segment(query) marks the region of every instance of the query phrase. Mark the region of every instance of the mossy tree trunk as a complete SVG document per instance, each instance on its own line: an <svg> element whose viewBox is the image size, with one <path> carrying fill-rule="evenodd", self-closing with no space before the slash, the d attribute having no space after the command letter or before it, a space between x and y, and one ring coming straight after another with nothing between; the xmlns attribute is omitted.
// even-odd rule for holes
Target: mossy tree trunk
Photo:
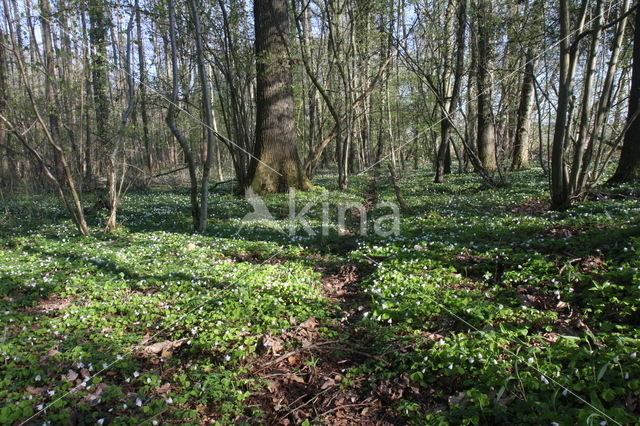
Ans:
<svg viewBox="0 0 640 426"><path fill-rule="evenodd" d="M110 20L107 13L107 7L103 0L90 0L88 6L89 18L90 24L89 37L92 48L91 63L92 85L95 114L96 114L96 128L97 138L100 145L98 150L105 150L110 142L110 131L109 127L110 113L110 106L108 96L108 60L107 53L108 33L110 24Z"/></svg>
<svg viewBox="0 0 640 426"><path fill-rule="evenodd" d="M261 194L287 191L290 186L300 189L309 189L311 185L304 173L299 158L296 143L292 78L286 48L289 26L289 20L286 0L254 0L256 70L257 74L257 90L256 143L250 173L253 192Z"/></svg>

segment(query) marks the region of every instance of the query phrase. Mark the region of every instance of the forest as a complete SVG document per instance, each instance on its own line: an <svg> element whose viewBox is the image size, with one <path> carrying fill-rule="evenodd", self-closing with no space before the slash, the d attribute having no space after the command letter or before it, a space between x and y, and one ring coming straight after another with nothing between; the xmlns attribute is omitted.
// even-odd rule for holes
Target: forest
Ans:
<svg viewBox="0 0 640 426"><path fill-rule="evenodd" d="M0 425L266 424L271 425L640 425L640 1L621 0L0 0Z"/></svg>

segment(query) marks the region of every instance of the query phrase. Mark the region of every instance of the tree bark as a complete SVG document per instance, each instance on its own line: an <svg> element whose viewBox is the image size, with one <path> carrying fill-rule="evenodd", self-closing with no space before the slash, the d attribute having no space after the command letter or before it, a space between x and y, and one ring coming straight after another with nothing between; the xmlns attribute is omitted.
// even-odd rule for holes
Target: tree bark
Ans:
<svg viewBox="0 0 640 426"><path fill-rule="evenodd" d="M96 134L98 145L98 152L106 150L110 142L109 122L110 116L110 109L107 86L108 82L108 74L107 67L108 63L107 50L107 38L109 27L109 19L106 13L106 6L103 0L90 0L88 7L89 20L90 24L89 37L92 48L91 63L91 67L93 98L96 123ZM111 161L107 159L108 176L111 174L110 168Z"/></svg>
<svg viewBox="0 0 640 426"><path fill-rule="evenodd" d="M616 170L610 181L613 182L636 182L640 180L640 116L638 113L640 110L640 11L636 9L633 55L631 90L629 96L628 117L627 130L625 134L620 159Z"/></svg>
<svg viewBox="0 0 640 426"><path fill-rule="evenodd" d="M529 140L530 120L530 116L533 106L534 84L534 73L535 63L533 49L528 49L525 55L526 62L520 95L517 117L516 131L514 141L514 148L511 167L511 170L520 170L529 168L529 160L530 144Z"/></svg>
<svg viewBox="0 0 640 426"><path fill-rule="evenodd" d="M493 64L492 57L493 53L491 37L490 20L490 16L492 4L491 0L481 0L478 5L478 32L477 81L478 97L477 116L478 120L477 137L478 156L483 167L487 172L495 172L497 169L496 152L495 129L492 110L492 97L493 73L492 68Z"/></svg>
<svg viewBox="0 0 640 426"><path fill-rule="evenodd" d="M149 123L147 107L147 79L144 40L142 32L140 8L139 5L139 0L136 0L135 4L136 12L135 10L136 27L138 42L138 59L139 81L140 104L140 108L142 124L142 132L143 144L145 151L145 159L149 174L152 175L154 167L152 151L151 152L149 133Z"/></svg>
<svg viewBox="0 0 640 426"><path fill-rule="evenodd" d="M208 198L210 173L216 153L215 151L217 147L215 140L212 108L210 94L209 84L205 66L205 61L202 43L202 31L199 16L200 12L197 8L195 0L189 0L188 4L191 12L195 32L196 60L201 89L202 116L204 120L206 139L206 152L203 161L202 178L200 196L200 211L198 227L198 232L205 232L208 220Z"/></svg>
<svg viewBox="0 0 640 426"><path fill-rule="evenodd" d="M257 75L257 90L256 143L251 170L251 186L255 193L263 194L287 191L290 186L300 189L310 189L311 185L303 172L296 145L293 92L290 68L286 48L289 26L289 20L286 0L254 0L255 38L256 69Z"/></svg>
<svg viewBox="0 0 640 426"><path fill-rule="evenodd" d="M464 50L466 27L466 4L465 0L461 0L458 5L457 18L457 27L455 47L456 55L455 68L453 74L453 83L450 90L445 90L442 109L444 117L441 122L441 139L437 154L436 165L435 183L440 183L444 182L444 175L450 173L451 159L451 145L450 136L453 123L452 122L457 106L459 96L462 77L464 70ZM449 86L447 81L445 87Z"/></svg>
<svg viewBox="0 0 640 426"><path fill-rule="evenodd" d="M567 121L567 115L569 108L569 100L572 77L570 70L569 25L570 25L569 8L568 0L560 0L560 70L558 94L558 102L557 106L551 157L551 199L552 207L556 209L564 209L568 207L569 203L569 197L568 178L564 159L565 145L565 129Z"/></svg>
<svg viewBox="0 0 640 426"><path fill-rule="evenodd" d="M176 38L176 26L175 9L173 0L167 0L169 15L169 24L170 46L171 52L170 56L172 80L172 91L167 114L165 120L172 133L177 140L181 147L188 167L190 180L190 193L191 211L194 229L197 229L200 222L199 216L200 210L198 200L198 186L196 164L188 141L177 125L175 120L179 91L179 81L178 54Z"/></svg>
<svg viewBox="0 0 640 426"><path fill-rule="evenodd" d="M10 153L9 144L9 140L7 136L6 125L4 121L0 120L0 187L6 185L5 179L11 176L9 160ZM6 74L6 61L5 38L1 27L0 30L0 115L4 115L8 101L8 88Z"/></svg>

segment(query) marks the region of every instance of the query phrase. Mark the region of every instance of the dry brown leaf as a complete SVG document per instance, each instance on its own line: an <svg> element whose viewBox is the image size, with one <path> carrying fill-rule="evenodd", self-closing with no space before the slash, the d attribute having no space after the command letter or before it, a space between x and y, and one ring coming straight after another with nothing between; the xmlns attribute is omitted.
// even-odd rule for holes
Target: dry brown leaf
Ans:
<svg viewBox="0 0 640 426"><path fill-rule="evenodd" d="M27 386L26 389L26 391L34 395L39 395L45 392L46 388L42 387L36 388L37 387Z"/></svg>
<svg viewBox="0 0 640 426"><path fill-rule="evenodd" d="M71 382L76 380L79 376L79 374L73 370L71 369L69 369L67 374L66 374L62 376L63 380L71 381Z"/></svg>
<svg viewBox="0 0 640 426"><path fill-rule="evenodd" d="M336 383L333 379L329 378L327 378L321 387L321 390L324 390L328 388L332 387L336 385Z"/></svg>
<svg viewBox="0 0 640 426"><path fill-rule="evenodd" d="M168 341L158 342L143 348L143 352L150 354L160 354L164 358L169 356L175 349L180 347L187 340L185 338L174 341Z"/></svg>
<svg viewBox="0 0 640 426"><path fill-rule="evenodd" d="M295 374L291 374L286 377L290 380L290 381L304 384L305 382L303 378Z"/></svg>
<svg viewBox="0 0 640 426"><path fill-rule="evenodd" d="M317 320L313 317L310 317L310 318L300 324L300 327L305 329L312 330L316 328L318 324Z"/></svg>

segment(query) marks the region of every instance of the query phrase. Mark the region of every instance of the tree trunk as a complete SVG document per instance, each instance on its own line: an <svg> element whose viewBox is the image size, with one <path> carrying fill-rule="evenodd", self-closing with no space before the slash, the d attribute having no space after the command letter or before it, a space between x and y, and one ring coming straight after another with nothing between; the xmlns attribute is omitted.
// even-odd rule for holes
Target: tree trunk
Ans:
<svg viewBox="0 0 640 426"><path fill-rule="evenodd" d="M4 179L11 175L11 167L9 163L10 153L9 144L9 140L7 136L6 126L4 121L0 120L0 187L5 185ZM1 27L0 30L0 114L4 116L8 100L8 88L6 74L6 61L5 38Z"/></svg>
<svg viewBox="0 0 640 426"><path fill-rule="evenodd" d="M570 13L570 2L566 0L561 0L559 8L560 30L560 62L558 96L551 157L551 200L552 208L560 211L569 207L571 200L571 196L567 166L564 158L568 136L570 132L571 122L570 118L571 112L571 107L570 103L577 58L577 49L572 50L570 43L571 24ZM587 2L583 2L582 8L575 33L581 33L584 25L587 8Z"/></svg>
<svg viewBox="0 0 640 426"><path fill-rule="evenodd" d="M534 73L535 63L533 49L528 49L525 55L526 62L521 90L517 117L517 121L511 170L519 170L529 168L529 158L530 144L529 140L530 116L533 106L534 84Z"/></svg>
<svg viewBox="0 0 640 426"><path fill-rule="evenodd" d="M90 0L88 7L90 25L89 36L92 48L91 63L92 83L94 107L96 117L96 133L98 145L98 152L107 150L110 142L109 127L110 108L108 96L108 74L107 67L108 63L107 50L107 37L109 26L109 19L106 13L106 6L103 0ZM106 169L110 169L108 163Z"/></svg>
<svg viewBox="0 0 640 426"><path fill-rule="evenodd" d="M551 195L552 207L556 209L564 209L568 207L569 203L569 196L568 179L564 160L565 142L565 130L569 105L570 88L572 77L569 69L570 65L569 36L569 10L568 0L560 0L560 35L561 39L560 48L560 70L558 96L558 106L557 104L551 159Z"/></svg>
<svg viewBox="0 0 640 426"><path fill-rule="evenodd" d="M60 129L58 112L60 111L60 106L58 100L57 87L57 72L54 54L54 49L50 21L52 15L50 5L48 0L40 0L39 4L41 12L40 19L41 31L43 43L43 50L46 74L45 81L45 109L48 113L49 129L54 140L59 143L60 141ZM54 157L56 169L56 173L58 177L64 176L60 164L60 160L54 150Z"/></svg>
<svg viewBox="0 0 640 426"><path fill-rule="evenodd" d="M169 28L171 55L170 54L172 82L172 91L167 114L165 120L172 133L182 148L189 172L190 182L190 193L191 211L194 229L197 229L200 222L199 218L200 210L198 200L198 191L197 172L195 163L189 142L184 135L179 129L175 121L179 90L179 81L178 54L176 38L176 25L175 10L173 0L167 0L169 15Z"/></svg>
<svg viewBox="0 0 640 426"><path fill-rule="evenodd" d="M444 104L442 108L444 116L441 123L441 139L437 154L436 165L435 183L440 183L444 182L444 175L450 173L451 169L451 146L450 135L453 124L453 120L459 98L462 76L464 72L464 50L466 27L466 2L463 0L458 4L457 19L457 27L455 47L456 53L455 68L453 74L453 83L450 91L445 89L444 98ZM445 87L450 86L447 83Z"/></svg>
<svg viewBox="0 0 640 426"><path fill-rule="evenodd" d="M478 156L483 167L487 172L495 172L497 169L496 152L495 129L492 110L492 76L493 72L492 68L493 64L492 58L493 52L491 39L490 16L492 4L491 0L481 0L478 5L478 34L477 41L478 45L477 68L477 81L478 97L477 116L478 120L477 137Z"/></svg>
<svg viewBox="0 0 640 426"><path fill-rule="evenodd" d="M198 228L199 233L206 230L208 218L208 198L210 173L216 153L215 137L213 127L213 117L208 78L206 71L204 54L202 44L202 31L199 16L200 12L197 9L195 0L189 0L189 6L192 16L195 32L196 60L199 79L200 79L201 91L202 115L204 120L206 135L206 152L203 162L200 201L200 212Z"/></svg>
<svg viewBox="0 0 640 426"><path fill-rule="evenodd" d="M640 73L640 11L636 10L635 23L635 28L633 52L632 77L631 88L629 98L627 130L625 134L620 159L616 170L610 182L637 182L640 178Z"/></svg>
<svg viewBox="0 0 640 426"><path fill-rule="evenodd" d="M291 73L286 48L286 42L289 31L289 20L286 0L254 0L255 44L257 83L257 91L256 142L251 170L251 186L255 193L263 194L287 191L289 186L301 189L310 189L311 185L303 172L296 145L293 90Z"/></svg>
<svg viewBox="0 0 640 426"><path fill-rule="evenodd" d="M138 0L135 3L136 12L135 10L136 27L138 42L138 59L139 81L140 103L140 108L142 124L142 132L143 144L145 151L145 161L150 175L153 174L154 165L153 162L153 156L151 151L149 133L149 122L147 108L147 96L146 89L147 82L145 53L144 42L144 38L142 33L140 9Z"/></svg>

